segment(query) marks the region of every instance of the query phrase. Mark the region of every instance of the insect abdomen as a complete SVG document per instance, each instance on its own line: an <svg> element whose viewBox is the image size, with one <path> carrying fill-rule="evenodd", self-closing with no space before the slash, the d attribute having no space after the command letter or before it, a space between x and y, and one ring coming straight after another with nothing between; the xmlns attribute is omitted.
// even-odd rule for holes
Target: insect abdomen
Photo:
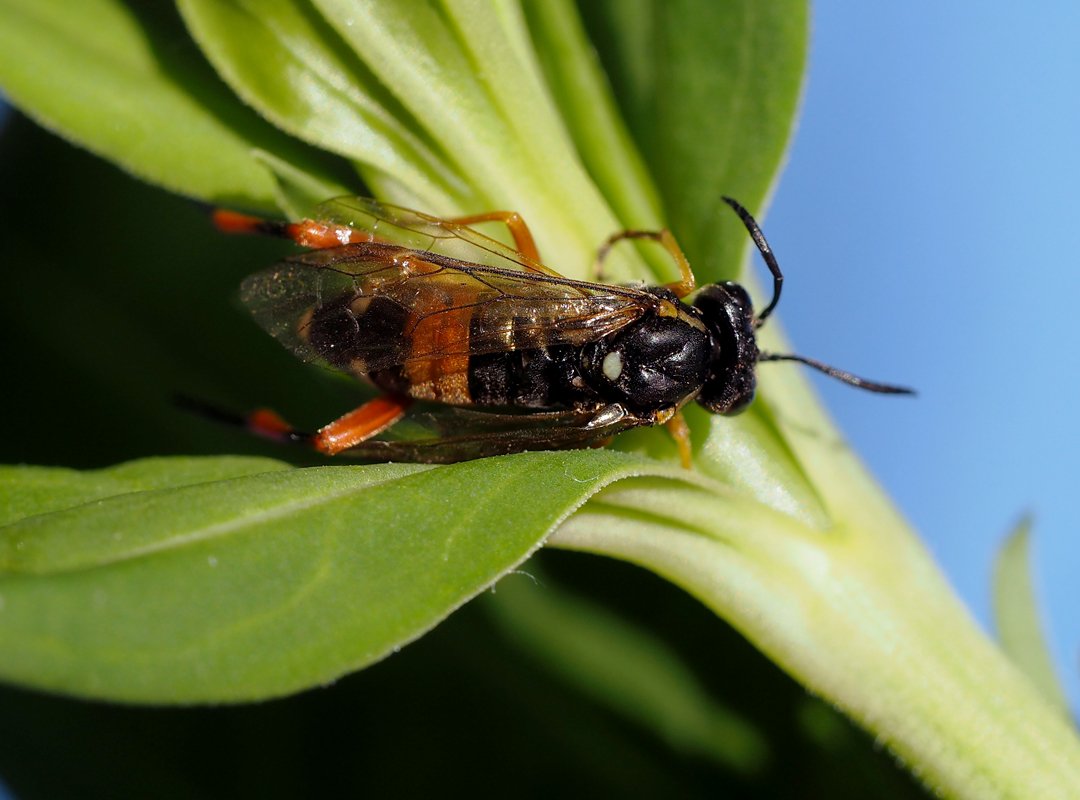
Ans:
<svg viewBox="0 0 1080 800"><path fill-rule="evenodd" d="M469 388L474 404L481 405L534 408L572 407L582 402L596 401L595 395L585 387L578 372L579 348L567 344L543 348L536 348L472 356L470 361L469 374Z"/></svg>
<svg viewBox="0 0 1080 800"><path fill-rule="evenodd" d="M505 351L471 354L469 341L474 327L491 323L468 306L420 314L389 298L346 296L314 309L304 324L304 337L311 348L330 365L371 381L382 390L419 399L458 405L498 406L534 409L565 407L598 400L594 392L585 386L579 374L580 348L572 345L530 346L535 338L535 320L524 320L507 328ZM393 366L378 367L389 360Z"/></svg>

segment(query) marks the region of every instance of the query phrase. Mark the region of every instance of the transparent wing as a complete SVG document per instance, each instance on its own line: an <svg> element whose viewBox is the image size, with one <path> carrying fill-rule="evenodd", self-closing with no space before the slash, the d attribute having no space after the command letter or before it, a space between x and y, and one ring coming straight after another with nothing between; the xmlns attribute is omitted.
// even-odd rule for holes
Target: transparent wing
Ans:
<svg viewBox="0 0 1080 800"><path fill-rule="evenodd" d="M435 252L371 241L300 254L248 278L241 287L241 298L264 328L304 360L321 360L353 372L368 373L405 363L565 344L580 346L618 330L657 305L657 297L638 290L579 281L522 269L517 261L501 259L501 266L462 262Z"/></svg>
<svg viewBox="0 0 1080 800"><path fill-rule="evenodd" d="M550 270L494 239L479 232L468 226L409 209L382 203L371 198L357 197L341 197L320 204L313 213L313 219L345 225L370 234L374 241L401 245L413 249L432 252L464 262L552 275Z"/></svg>
<svg viewBox="0 0 1080 800"><path fill-rule="evenodd" d="M597 425L595 410L568 410L543 413L503 414L452 407L411 415L409 419L424 434L415 438L398 439L382 437L366 440L342 455L368 461L395 461L429 463L449 463L526 451L576 449L599 446L617 434L635 427L650 424L648 420L628 414Z"/></svg>

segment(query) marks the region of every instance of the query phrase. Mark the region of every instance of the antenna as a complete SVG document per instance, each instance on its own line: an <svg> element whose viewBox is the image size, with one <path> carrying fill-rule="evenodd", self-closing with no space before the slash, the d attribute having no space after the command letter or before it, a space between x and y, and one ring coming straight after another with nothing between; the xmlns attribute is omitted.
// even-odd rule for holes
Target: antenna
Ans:
<svg viewBox="0 0 1080 800"><path fill-rule="evenodd" d="M759 225L752 215L739 203L731 197L723 196L722 198L739 216L761 254L767 266L773 277L773 297L765 309L758 314L754 321L754 327L759 329L770 315L776 306L780 298L783 281L783 276L776 258Z"/></svg>
<svg viewBox="0 0 1080 800"><path fill-rule="evenodd" d="M725 195L722 199L733 209L740 218L761 254L773 277L773 297L767 306L754 319L754 328L760 328L776 307L780 297L783 281L783 276L776 258L759 225L752 215L739 203ZM914 389L868 380L810 358L794 354L775 354L763 353L759 351L757 361L795 361L811 367L844 383L871 392L886 394L915 394Z"/></svg>
<svg viewBox="0 0 1080 800"><path fill-rule="evenodd" d="M868 380L810 358L794 354L772 354L759 352L757 361L795 361L811 367L842 382L867 391L884 394L898 394L913 395L917 392L910 388Z"/></svg>

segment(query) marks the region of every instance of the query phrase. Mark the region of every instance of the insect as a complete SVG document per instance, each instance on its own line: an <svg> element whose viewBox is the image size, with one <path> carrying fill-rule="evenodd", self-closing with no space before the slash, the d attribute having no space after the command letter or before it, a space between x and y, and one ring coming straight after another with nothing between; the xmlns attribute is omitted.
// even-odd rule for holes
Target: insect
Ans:
<svg viewBox="0 0 1080 800"><path fill-rule="evenodd" d="M759 352L755 335L780 301L783 274L755 218L735 200L723 198L744 223L774 278L771 302L756 316L747 292L735 282L712 283L698 290L688 261L670 232L627 230L609 237L597 255L597 269L617 241L642 238L660 243L679 267L681 280L661 286L617 286L565 278L542 264L529 228L517 213L501 211L447 220L364 198L340 198L321 205L311 219L293 223L271 221L221 209L213 217L222 231L279 235L311 248L243 281L240 295L260 325L305 361L320 362L372 383L382 394L313 433L299 432L270 410L231 420L267 437L305 443L328 455L347 451L364 459L444 463L515 452L600 446L623 430L664 424L676 440L684 466L690 466L691 447L680 409L693 400L714 414L740 413L754 398L756 365L762 361L796 360L849 384L872 392L902 394L911 390L867 380L800 355ZM429 403L429 409L408 414L427 432L422 438L376 437L400 422L414 401ZM516 245L510 248L470 227L483 222L505 223ZM200 410L222 418L222 412L204 407Z"/></svg>

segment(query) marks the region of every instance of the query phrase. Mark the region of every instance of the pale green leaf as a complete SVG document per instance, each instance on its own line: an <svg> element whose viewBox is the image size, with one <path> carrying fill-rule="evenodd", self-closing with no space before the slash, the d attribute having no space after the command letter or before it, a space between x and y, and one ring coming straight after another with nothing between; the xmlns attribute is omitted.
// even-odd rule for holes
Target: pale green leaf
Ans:
<svg viewBox="0 0 1080 800"><path fill-rule="evenodd" d="M323 149L372 166L408 190L412 196L425 198L436 208L462 203L469 195L466 182L447 165L444 155L416 133L417 125L309 3L292 0L249 2L242 0L183 0L179 6L193 35L225 80L242 98L285 131Z"/></svg>
<svg viewBox="0 0 1080 800"><path fill-rule="evenodd" d="M33 0L0 0L0 85L12 101L44 125L150 181L176 191L216 203L269 209L273 207L272 182L251 154L256 148L276 153L299 168L334 183L335 163L280 133L236 100L200 57L167 4L127 4L114 0L87 0L74 3L52 3Z"/></svg>
<svg viewBox="0 0 1080 800"><path fill-rule="evenodd" d="M1017 525L1003 544L996 558L993 581L993 605L995 625L1001 645L1012 660L1040 690L1045 697L1064 714L1068 714L1068 703L1054 669L1051 655L1045 639L1040 621L1032 570L1030 548L1031 520L1026 518Z"/></svg>

